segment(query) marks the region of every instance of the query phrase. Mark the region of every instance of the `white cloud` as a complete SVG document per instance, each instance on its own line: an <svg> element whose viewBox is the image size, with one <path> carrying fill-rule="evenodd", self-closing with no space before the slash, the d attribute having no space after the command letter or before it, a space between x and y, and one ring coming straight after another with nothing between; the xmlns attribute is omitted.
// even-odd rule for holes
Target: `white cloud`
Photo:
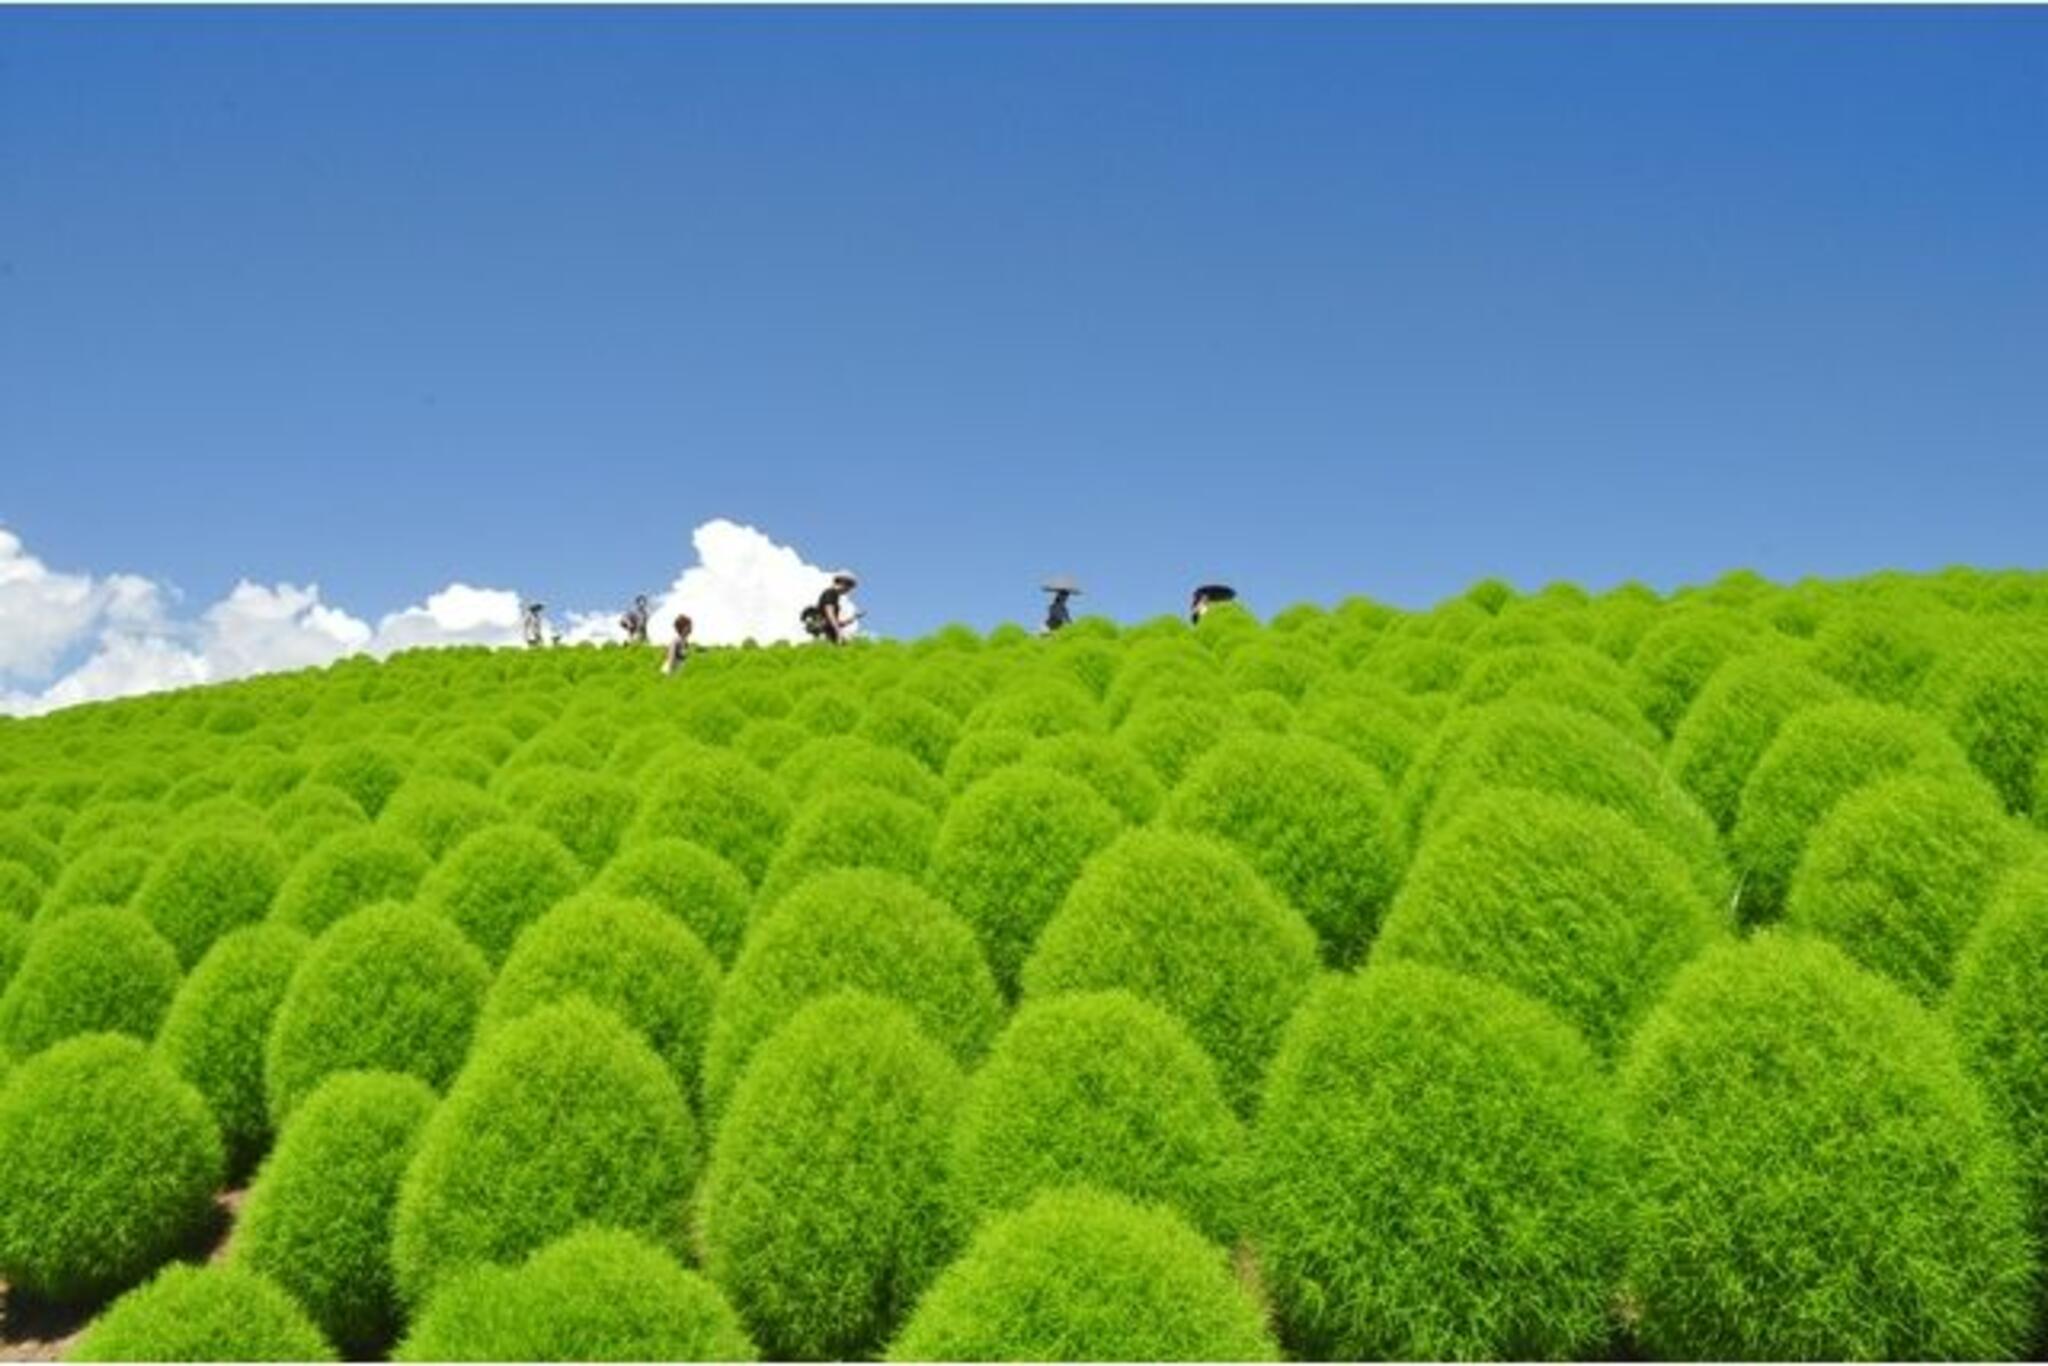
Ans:
<svg viewBox="0 0 2048 1366"><path fill-rule="evenodd" d="M36 686L0 688L0 713L35 714L79 703L326 664L350 655L459 644L506 646L521 643L521 594L455 582L417 604L383 616L375 626L323 600L318 585L238 583L227 596L190 620L173 616L174 590L128 573L102 577L54 572L28 553L18 537L0 528L0 683L28 681ZM717 518L698 527L691 537L698 562L685 569L652 610L651 639L659 645L678 611L692 616L695 640L706 645L802 639L799 610L822 590L830 575L752 527ZM567 643L608 643L620 640L619 608L569 612L556 625ZM53 681L48 676L64 653L89 642L93 648L85 661Z"/></svg>

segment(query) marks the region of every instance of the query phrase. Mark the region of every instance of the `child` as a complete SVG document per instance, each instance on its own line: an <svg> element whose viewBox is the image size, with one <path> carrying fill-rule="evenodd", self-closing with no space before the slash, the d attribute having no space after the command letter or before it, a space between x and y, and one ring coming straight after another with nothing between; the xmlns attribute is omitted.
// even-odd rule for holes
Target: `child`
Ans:
<svg viewBox="0 0 2048 1366"><path fill-rule="evenodd" d="M662 671L664 675L673 674L685 664L689 653L692 624L690 617L679 613L674 619L673 626L675 634L666 651Z"/></svg>

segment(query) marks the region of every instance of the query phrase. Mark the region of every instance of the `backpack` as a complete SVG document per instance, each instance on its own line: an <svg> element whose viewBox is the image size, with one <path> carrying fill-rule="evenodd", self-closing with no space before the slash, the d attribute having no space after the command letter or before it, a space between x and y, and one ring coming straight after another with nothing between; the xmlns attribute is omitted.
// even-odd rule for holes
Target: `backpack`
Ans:
<svg viewBox="0 0 2048 1366"><path fill-rule="evenodd" d="M822 609L815 605L804 607L800 614L800 621L806 633L814 637L821 635L825 632L825 618Z"/></svg>

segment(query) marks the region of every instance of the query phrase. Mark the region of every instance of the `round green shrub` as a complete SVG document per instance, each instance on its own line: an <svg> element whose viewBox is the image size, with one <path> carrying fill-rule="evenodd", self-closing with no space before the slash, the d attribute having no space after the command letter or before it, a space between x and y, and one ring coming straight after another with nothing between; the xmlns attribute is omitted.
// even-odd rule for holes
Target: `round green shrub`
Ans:
<svg viewBox="0 0 2048 1366"><path fill-rule="evenodd" d="M851 734L864 718L864 709L860 700L849 693L832 688L817 688L806 694L791 707L790 719L816 736L844 735Z"/></svg>
<svg viewBox="0 0 2048 1366"><path fill-rule="evenodd" d="M588 876L581 862L553 836L528 827L512 825L486 828L462 840L420 884L416 904L446 917L478 946L493 965L501 963L521 930L582 886Z"/></svg>
<svg viewBox="0 0 2048 1366"><path fill-rule="evenodd" d="M1166 1210L1141 1208L1100 1191L1077 1189L1046 1192L1025 1209L997 1217L978 1230L964 1254L941 1274L889 1350L892 1361L1270 1361L1280 1359L1257 1303L1234 1277L1226 1256Z"/></svg>
<svg viewBox="0 0 2048 1366"><path fill-rule="evenodd" d="M1148 828L1128 833L1091 860L1042 934L1021 975L1027 1000L1059 992L1126 989L1179 1017L1217 1065L1226 1095L1241 1112L1249 1113L1286 1021L1302 1001L1318 966L1318 942L1307 922L1273 892L1239 852L1204 835Z"/></svg>
<svg viewBox="0 0 2048 1366"><path fill-rule="evenodd" d="M386 1070L415 1075L439 1091L462 1065L492 974L482 955L449 923L420 908L393 904L366 908L338 922L314 942L289 983L267 1039L264 1060L265 1093L272 1122L280 1126L326 1076L345 1069Z"/></svg>
<svg viewBox="0 0 2048 1366"><path fill-rule="evenodd" d="M188 774L173 785L161 800L164 808L175 813L181 813L211 800L228 796L232 791L233 777L213 770Z"/></svg>
<svg viewBox="0 0 2048 1366"><path fill-rule="evenodd" d="M764 903L773 901L812 876L837 868L868 868L898 873L914 879L923 873L938 826L938 820L925 806L878 791L844 788L819 794L799 808L762 883L760 895Z"/></svg>
<svg viewBox="0 0 2048 1366"><path fill-rule="evenodd" d="M287 873L286 858L265 832L224 827L198 831L179 840L161 856L136 894L133 905L176 950L181 964L188 968L197 963L221 933L263 920Z"/></svg>
<svg viewBox="0 0 2048 1366"><path fill-rule="evenodd" d="M712 951L722 966L729 966L737 956L750 917L753 893L745 877L725 861L703 847L674 839L659 839L629 846L613 859L593 885L594 890L650 901L682 922Z"/></svg>
<svg viewBox="0 0 2048 1366"><path fill-rule="evenodd" d="M1362 671L1371 677L1382 679L1411 694L1447 693L1455 690L1471 658L1470 652L1448 641L1417 638L1390 638L1376 645L1363 662Z"/></svg>
<svg viewBox="0 0 2048 1366"><path fill-rule="evenodd" d="M640 1232L662 1247L679 1253L684 1246L685 1208L700 1165L696 1125L674 1074L639 1036L609 1012L580 998L540 1009L494 1033L479 1045L425 1130L399 1191L392 1259L402 1299L416 1311L449 1276L480 1264L516 1261L587 1222Z"/></svg>
<svg viewBox="0 0 2048 1366"><path fill-rule="evenodd" d="M1865 784L1890 776L1927 776L1968 784L1975 776L1966 758L1936 723L1912 711L1854 700L1802 711L1788 718L1756 766L1745 788L1730 845L1743 869L1742 906L1746 918L1759 921L1781 911L1794 872L1811 836L1841 799Z"/></svg>
<svg viewBox="0 0 2048 1366"><path fill-rule="evenodd" d="M1522 788L1580 799L1621 813L1684 859L1701 891L1718 905L1728 896L1730 878L1712 820L1667 776L1653 756L1605 723L1584 713L1544 703L1508 701L1456 714L1438 732L1410 769L1401 792L1405 818L1420 842L1450 821L1463 805L1487 790L1505 787Z"/></svg>
<svg viewBox="0 0 2048 1366"><path fill-rule="evenodd" d="M1952 962L2004 873L2024 851L2025 829L2008 816L1987 783L1902 776L1870 783L1843 798L1814 832L1795 873L1786 904L1787 924L1826 936L1863 965L1887 976L1933 1007L1948 987Z"/></svg>
<svg viewBox="0 0 2048 1366"><path fill-rule="evenodd" d="M431 861L436 861L473 832L508 821L509 815L498 801L464 782L448 777L418 776L409 779L385 804L376 824L415 842Z"/></svg>
<svg viewBox="0 0 2048 1366"><path fill-rule="evenodd" d="M1037 738L1080 731L1101 730L1103 722L1094 699L1082 685L1047 675L1029 675L979 704L966 718L961 727L962 737L993 730L1012 730Z"/></svg>
<svg viewBox="0 0 2048 1366"><path fill-rule="evenodd" d="M1402 860L1387 788L1377 773L1334 746L1302 736L1240 735L1227 738L1198 761L1169 796L1159 818L1169 827L1209 834L1238 848L1265 879L1303 915L1318 934L1326 960L1341 966L1361 959L1400 876Z"/></svg>
<svg viewBox="0 0 2048 1366"><path fill-rule="evenodd" d="M331 1074L298 1107L249 1191L232 1242L231 1261L264 1274L290 1293L330 1339L354 1357L375 1354L390 1344L401 1324L391 1265L392 1219L400 1182L437 1101L432 1089L415 1077L386 1072L351 1071Z"/></svg>
<svg viewBox="0 0 2048 1366"><path fill-rule="evenodd" d="M22 865L0 862L0 913L25 921L36 915L45 897L45 886Z"/></svg>
<svg viewBox="0 0 2048 1366"><path fill-rule="evenodd" d="M516 801L529 823L557 838L589 871L601 870L617 851L639 808L639 794L633 786L618 778L566 770L548 770L542 780L520 793Z"/></svg>
<svg viewBox="0 0 2048 1366"><path fill-rule="evenodd" d="M333 1349L286 1291L258 1273L233 1265L196 1266L177 1263L164 1269L145 1285L121 1297L86 1330L64 1359L79 1362L329 1362L338 1360Z"/></svg>
<svg viewBox="0 0 2048 1366"><path fill-rule="evenodd" d="M1646 631L1638 642L1627 666L1634 681L1634 698L1644 715L1665 735L1672 734L1697 695L1718 669L1729 660L1764 644L1765 628L1740 613L1723 608L1689 607L1667 613Z"/></svg>
<svg viewBox="0 0 2048 1366"><path fill-rule="evenodd" d="M934 844L926 883L966 919L978 936L997 980L1007 990L1014 987L1025 956L1089 857L1120 833L1124 823L1117 811L1078 779L1025 765L1000 771L960 796L947 813Z"/></svg>
<svg viewBox="0 0 2048 1366"><path fill-rule="evenodd" d="M764 770L775 771L790 756L812 742L815 737L811 731L787 719L758 719L749 722L733 740L731 749Z"/></svg>
<svg viewBox="0 0 2048 1366"><path fill-rule="evenodd" d="M1965 1063L1982 1084L1988 1099L2001 1114L2018 1150L2038 1242L2048 1246L2048 992L2042 989L2048 978L2048 860L2038 854L2007 877L1959 954L1946 1005L1947 1020Z"/></svg>
<svg viewBox="0 0 2048 1366"><path fill-rule="evenodd" d="M1928 680L1928 693L1972 762L1988 777L2012 810L2027 811L2034 769L2048 749L2048 634L2035 627L2028 635L1999 629L1940 663Z"/></svg>
<svg viewBox="0 0 2048 1366"><path fill-rule="evenodd" d="M489 991L479 1028L480 1037L555 1002L578 994L611 1011L640 1033L673 1070L688 1096L699 1094L698 1076L719 988L720 968L714 956L681 922L648 902L603 894L584 894L554 907L520 935Z"/></svg>
<svg viewBox="0 0 2048 1366"><path fill-rule="evenodd" d="M617 1229L588 1228L550 1244L517 1267L484 1266L454 1277L437 1293L394 1355L398 1361L619 1361L754 1361L757 1354L736 1314L714 1285L641 1237Z"/></svg>
<svg viewBox="0 0 2048 1366"><path fill-rule="evenodd" d="M26 954L31 932L27 922L11 913L0 912L0 996L4 996L5 990ZM7 1051L0 1047L0 1057L4 1057Z"/></svg>
<svg viewBox="0 0 2048 1366"><path fill-rule="evenodd" d="M908 753L935 774L942 770L959 732L959 723L954 716L938 704L894 690L873 697L855 734L874 743Z"/></svg>
<svg viewBox="0 0 2048 1366"><path fill-rule="evenodd" d="M1146 701L1132 710L1115 731L1116 737L1146 761L1153 769L1169 791L1195 762L1227 733L1242 724L1232 711L1219 703L1190 697L1169 697Z"/></svg>
<svg viewBox="0 0 2048 1366"><path fill-rule="evenodd" d="M1858 696L1874 701L1910 705L1917 699L1921 686L1940 653L1941 633L1926 613L1899 609L1897 604L1870 604L1835 613L1813 635L1811 661L1815 669Z"/></svg>
<svg viewBox="0 0 2048 1366"><path fill-rule="evenodd" d="M1287 641L1267 640L1256 641L1232 652L1224 668L1224 677L1233 690L1240 693L1262 691L1278 694L1290 703L1299 702L1308 688L1330 666L1313 646L1296 639Z"/></svg>
<svg viewBox="0 0 2048 1366"><path fill-rule="evenodd" d="M1720 909L1704 901L1680 859L1618 813L1563 796L1501 788L1477 797L1421 847L1379 935L1374 961L1412 960L1501 983L1547 1004L1576 1026L1603 1059L1614 1058L1680 967L1732 928Z"/></svg>
<svg viewBox="0 0 2048 1366"><path fill-rule="evenodd" d="M166 811L155 803L131 800L93 804L80 812L67 829L60 847L65 859L75 858L97 849L119 845L144 848L154 852L166 844ZM38 880L48 885L49 880L38 873Z"/></svg>
<svg viewBox="0 0 2048 1366"><path fill-rule="evenodd" d="M233 930L219 938L178 989L157 1037L158 1053L180 1077L201 1093L220 1128L231 1180L248 1171L269 1141L271 1126L264 1081L264 1047L274 1019L310 940L288 927L265 924Z"/></svg>
<svg viewBox="0 0 2048 1366"><path fill-rule="evenodd" d="M653 772L634 831L639 839L676 838L698 843L729 861L755 884L763 877L790 816L790 804L776 780L736 754L707 748L681 747L665 752Z"/></svg>
<svg viewBox="0 0 2048 1366"><path fill-rule="evenodd" d="M202 1098L153 1057L144 1044L121 1035L95 1034L68 1039L20 1065L0 1090L0 1274L18 1290L63 1303L92 1300L135 1284L207 1226L224 1166L219 1137Z"/></svg>
<svg viewBox="0 0 2048 1366"><path fill-rule="evenodd" d="M1771 650L1730 661L1706 684L1677 728L1666 753L1666 769L1697 800L1724 834L1734 829L1744 785L1786 720L1800 711L1847 699L1841 686L1784 653Z"/></svg>
<svg viewBox="0 0 2048 1366"><path fill-rule="evenodd" d="M13 819L0 819L0 866L14 864L24 869L46 888L55 882L61 873L63 858L58 847L26 824Z"/></svg>
<svg viewBox="0 0 2048 1366"><path fill-rule="evenodd" d="M0 997L0 1048L24 1059L72 1035L96 1032L124 1033L146 1041L154 1036L179 987L181 976L175 951L138 913L123 909L93 907L34 928L20 963Z"/></svg>
<svg viewBox="0 0 2048 1366"><path fill-rule="evenodd" d="M1642 1347L1660 1359L2009 1359L2021 1353L2036 1300L2034 1271L2012 1155L2003 1133L1939 1024L1900 990L1864 971L1824 941L1769 933L1709 952L1687 968L1641 1029L1623 1073L1639 1202L1628 1273Z"/></svg>
<svg viewBox="0 0 2048 1366"><path fill-rule="evenodd" d="M1066 994L1022 1005L974 1075L954 1130L950 1189L970 1226L995 1212L1023 1207L1042 1188L1088 1184L1147 1203L1168 1204L1210 1237L1229 1242L1239 1227L1245 1159L1243 1131L1223 1095L1214 1064L1175 1017L1125 991Z"/></svg>
<svg viewBox="0 0 2048 1366"><path fill-rule="evenodd" d="M1621 1136L1607 1082L1578 1034L1539 1004L1505 988L1412 962L1374 963L1366 973L1321 987L1295 1018L1273 1067L1253 1140L1253 1234L1289 1347L1309 1359L1452 1360L1582 1358L1599 1354L1610 1336L1609 1306L1619 1282L1627 1221Z"/></svg>
<svg viewBox="0 0 2048 1366"><path fill-rule="evenodd" d="M339 789L353 799L367 817L375 821L386 802L406 780L406 765L386 749L367 743L352 743L329 751L314 764L306 780Z"/></svg>
<svg viewBox="0 0 2048 1366"><path fill-rule="evenodd" d="M261 807L269 808L296 788L311 771L311 762L290 754L264 754L249 757L241 766L233 790L235 794Z"/></svg>
<svg viewBox="0 0 2048 1366"><path fill-rule="evenodd" d="M1424 728L1397 709L1365 697L1338 695L1305 701L1296 711L1294 724L1296 732L1335 745L1376 770L1390 784L1398 783L1425 738Z"/></svg>
<svg viewBox="0 0 2048 1366"><path fill-rule="evenodd" d="M369 829L370 823L351 797L328 785L308 783L301 786L269 808L269 824L288 855L297 860L340 833Z"/></svg>
<svg viewBox="0 0 2048 1366"><path fill-rule="evenodd" d="M1236 694L1232 700L1232 710L1246 728L1259 732L1278 735L1289 733L1293 728L1293 708L1283 696L1267 691L1252 691Z"/></svg>
<svg viewBox="0 0 2048 1366"><path fill-rule="evenodd" d="M431 869L427 857L411 840L389 831L367 828L336 833L296 863L274 899L271 919L315 936L351 913L380 902L409 900Z"/></svg>
<svg viewBox="0 0 2048 1366"><path fill-rule="evenodd" d="M1117 738L1093 733L1074 733L1035 741L1025 753L1022 761L1081 779L1135 825L1150 821L1163 801L1164 789L1143 757Z"/></svg>
<svg viewBox="0 0 2048 1366"><path fill-rule="evenodd" d="M700 1228L706 1270L728 1294L770 1359L840 1359L870 1354L884 1342L955 1248L960 1230L945 1197L946 1154L964 1083L952 1058L895 1001L845 991L809 1004L761 1046L736 1091L716 1137L701 1197Z"/></svg>
<svg viewBox="0 0 2048 1366"><path fill-rule="evenodd" d="M918 803L938 814L947 803L947 787L911 755L853 735L813 740L785 760L776 774L798 804L832 792L875 790Z"/></svg>
<svg viewBox="0 0 2048 1366"><path fill-rule="evenodd" d="M952 911L907 879L874 870L839 870L809 880L762 914L721 990L705 1053L703 1078L707 1112L717 1114L738 1083L757 1047L809 1000L846 988L901 1002L930 1036L947 1046L964 1065L979 1057L1002 1024L1003 1002L972 930Z"/></svg>

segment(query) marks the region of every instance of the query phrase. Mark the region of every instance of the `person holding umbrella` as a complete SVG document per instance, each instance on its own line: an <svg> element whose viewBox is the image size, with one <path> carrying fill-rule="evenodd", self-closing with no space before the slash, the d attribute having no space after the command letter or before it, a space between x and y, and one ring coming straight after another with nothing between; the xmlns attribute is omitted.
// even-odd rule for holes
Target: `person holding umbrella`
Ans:
<svg viewBox="0 0 2048 1366"><path fill-rule="evenodd" d="M1046 634L1054 633L1070 624L1072 619L1068 604L1071 597L1079 595L1082 590L1069 576L1058 576L1043 585L1043 591L1052 595L1043 629Z"/></svg>
<svg viewBox="0 0 2048 1366"><path fill-rule="evenodd" d="M1196 588L1192 594L1190 624L1198 624L1210 606L1218 603L1233 601L1237 595L1233 588L1220 584L1208 584Z"/></svg>

